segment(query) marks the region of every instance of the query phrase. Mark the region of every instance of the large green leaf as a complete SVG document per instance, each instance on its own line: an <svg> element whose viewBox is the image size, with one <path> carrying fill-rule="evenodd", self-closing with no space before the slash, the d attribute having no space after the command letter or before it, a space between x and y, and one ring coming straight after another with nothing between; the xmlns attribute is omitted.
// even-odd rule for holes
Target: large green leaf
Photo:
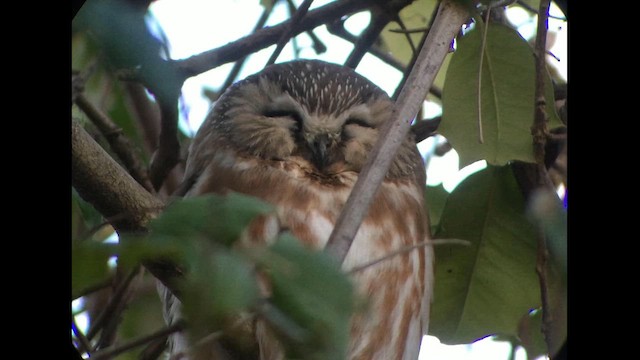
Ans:
<svg viewBox="0 0 640 360"><path fill-rule="evenodd" d="M531 129L533 123L535 72L533 51L528 44L515 30L497 23L489 23L487 32L481 76L479 74L482 46L483 26L470 31L458 41L457 49L452 58L448 69L443 92L443 119L439 127L440 133L446 137L459 154L461 167L482 159L493 165L503 165L512 160L534 162ZM547 72L545 76L545 92L550 128L562 126L553 106L554 102L551 80ZM478 102L478 81L481 77L481 100ZM482 127L483 143L480 143L480 124Z"/></svg>
<svg viewBox="0 0 640 360"><path fill-rule="evenodd" d="M442 212L447 198L449 194L445 189L442 183L437 186L427 186L425 193L425 202L428 210L430 225L434 230L438 224L439 224Z"/></svg>
<svg viewBox="0 0 640 360"><path fill-rule="evenodd" d="M446 344L468 343L491 334L517 335L518 322L530 309L539 307L540 297L535 267L536 263L536 243L533 227L526 218L524 199L509 167L489 167L472 175L459 184L448 197L436 236L438 238L456 238L471 241L471 246L442 245L436 247L436 268L435 293L430 332Z"/></svg>

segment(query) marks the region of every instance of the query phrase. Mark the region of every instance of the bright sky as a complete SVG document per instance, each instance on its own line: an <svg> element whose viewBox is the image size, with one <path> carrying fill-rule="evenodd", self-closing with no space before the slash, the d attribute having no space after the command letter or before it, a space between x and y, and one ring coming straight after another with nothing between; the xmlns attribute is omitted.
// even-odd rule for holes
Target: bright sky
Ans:
<svg viewBox="0 0 640 360"><path fill-rule="evenodd" d="M151 11L162 27L170 43L171 57L175 59L185 58L226 44L250 33L263 10L256 0L215 1L211 0L160 0L152 4ZM509 343L494 341L489 338L468 345L448 346L440 344L436 337L426 336L423 340L423 350L419 359L452 360L508 359L510 348ZM183 94L188 111L188 119L183 119L182 129L196 129L209 111L209 104L202 94L203 87L216 90L224 82L232 64L227 64L186 81L183 88ZM458 157L454 150L444 156L431 158L428 175L428 185L444 184L449 192L467 175L484 167L484 162L478 162L458 172ZM352 44L333 36L323 27L318 27L313 32L327 43L327 52L318 56L311 48L310 39L305 35L297 36L297 42L301 50L300 57L317 58L333 62L343 62L352 48ZM367 77L389 93L393 92L402 74L374 57L367 55L356 70ZM550 50L560 61L554 63L561 74L567 78L567 35L566 22L550 19L549 30L555 33L554 47ZM535 33L536 20L530 21L527 12L517 9L509 12L508 16L518 26L525 39ZM243 78L260 70L267 61L273 50L274 45L253 55L238 77ZM350 17L346 24L347 29L357 34L369 21L368 13ZM269 19L266 26L275 25L288 17L288 12L282 1L278 3ZM278 61L293 59L293 47L289 44L280 55ZM440 114L440 107L431 105L426 108L426 116L431 117ZM419 144L423 153L434 147L434 138ZM524 350L518 349L514 360L526 360ZM315 0L311 8L325 5L330 0ZM563 15L554 5L550 14ZM239 13L243 19L238 21Z"/></svg>

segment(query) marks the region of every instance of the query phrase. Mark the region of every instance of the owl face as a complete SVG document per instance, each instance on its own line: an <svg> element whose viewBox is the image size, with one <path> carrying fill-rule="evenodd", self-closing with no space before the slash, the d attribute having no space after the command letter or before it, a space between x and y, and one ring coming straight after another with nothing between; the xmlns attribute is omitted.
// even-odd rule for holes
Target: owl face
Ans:
<svg viewBox="0 0 640 360"><path fill-rule="evenodd" d="M366 161L368 154L380 135L379 127L389 119L394 105L386 93L365 78L348 68L319 61L294 61L274 65L235 84L221 97L212 114L212 124L234 148L245 154L267 160L303 162L314 168L315 172L328 176L347 171L359 172ZM413 140L408 138L403 144L389 172L389 177L412 176L422 160L417 152Z"/></svg>

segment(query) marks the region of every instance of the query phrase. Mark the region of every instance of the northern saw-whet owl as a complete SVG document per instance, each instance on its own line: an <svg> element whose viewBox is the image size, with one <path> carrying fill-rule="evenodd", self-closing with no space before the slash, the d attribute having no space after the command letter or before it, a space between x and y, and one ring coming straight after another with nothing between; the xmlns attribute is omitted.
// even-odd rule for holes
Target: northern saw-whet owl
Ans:
<svg viewBox="0 0 640 360"><path fill-rule="evenodd" d="M274 205L277 210L275 216L256 219L250 227L251 241L263 243L275 238L279 231L286 228L305 245L315 249L323 248L370 152L379 136L382 124L390 119L394 103L384 91L350 68L315 60L300 60L272 65L230 87L219 99L197 133L190 148L183 185L187 191L186 196L233 191L254 196ZM433 261L431 248L425 246L401 253L377 264L351 274L357 293L370 301L367 313L352 316L348 359L374 360L417 359L429 305L427 294L433 285ZM343 264L343 270L347 271L398 250L430 239L429 225L424 202L425 168L413 138L409 135L401 146L359 229ZM262 360L280 360L284 355L266 328L258 325L255 331ZM165 291L165 317L171 322L180 316L180 303ZM174 352L184 348L186 341L174 335L170 344Z"/></svg>

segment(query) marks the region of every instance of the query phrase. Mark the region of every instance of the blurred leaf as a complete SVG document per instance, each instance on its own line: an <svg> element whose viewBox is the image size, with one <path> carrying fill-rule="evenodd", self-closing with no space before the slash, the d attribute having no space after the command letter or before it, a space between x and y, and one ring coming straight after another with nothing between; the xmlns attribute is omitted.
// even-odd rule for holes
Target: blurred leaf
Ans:
<svg viewBox="0 0 640 360"><path fill-rule="evenodd" d="M531 309L540 306L540 296L538 279L535 270L537 245L533 227L526 218L524 200L510 167L489 167L471 175L458 185L447 200L435 238L456 238L471 241L471 246L442 245L435 248L436 260L435 298L433 307L430 332L445 344L457 344L468 343L492 334L516 336L519 319Z"/></svg>
<svg viewBox="0 0 640 360"><path fill-rule="evenodd" d="M256 280L253 271L253 264L239 254L222 247L204 243L200 243L199 255L187 278L184 288L184 312L192 330L201 337L224 326L233 326L236 315L256 305L259 293Z"/></svg>
<svg viewBox="0 0 640 360"><path fill-rule="evenodd" d="M460 168L483 158L493 165L503 165L512 160L534 162L530 127L533 123L535 73L533 53L529 45L515 30L497 23L489 23L482 72L482 124L484 143L479 142L478 116L479 112L478 95L478 73L482 40L482 32L477 29L470 31L458 41L458 45L449 66L443 91L443 120L439 128L440 133L449 140L460 156ZM549 128L562 126L553 106L546 106L549 111ZM546 104L554 104L552 84L550 77L546 73Z"/></svg>
<svg viewBox="0 0 640 360"><path fill-rule="evenodd" d="M116 254L116 246L112 244L99 243L92 241L77 242L73 244L71 253L72 259L71 268L72 266L72 298L76 298L87 288L100 283L107 279L111 273L108 264L108 259Z"/></svg>
<svg viewBox="0 0 640 360"><path fill-rule="evenodd" d="M184 266L188 269L199 261L198 257L206 255L200 253L203 244L214 243L221 245L230 245L236 240L255 217L272 211L272 206L256 198L238 193L231 192L226 195L207 194L195 197L189 197L176 200L167 206L161 215L151 221L149 225L149 233L145 235L129 234L124 234L122 263L133 264L145 259L154 258L168 258Z"/></svg>
<svg viewBox="0 0 640 360"><path fill-rule="evenodd" d="M145 12L141 11L125 1L119 0L88 0L80 10L72 22L72 26L76 31L87 30L97 39L109 58L116 67L133 67L149 61L155 57L159 57L160 44L148 31L144 18Z"/></svg>
<svg viewBox="0 0 640 360"><path fill-rule="evenodd" d="M432 233L437 227L440 221L441 215L445 205L447 197L449 196L449 192L445 190L442 183L437 186L427 186L425 193L425 198L427 207L429 212L429 216L430 224L432 228Z"/></svg>
<svg viewBox="0 0 640 360"><path fill-rule="evenodd" d="M518 331L518 337L527 354L527 359L534 359L547 354L547 346L544 339L542 331L542 310L535 310L523 316L519 324Z"/></svg>
<svg viewBox="0 0 640 360"><path fill-rule="evenodd" d="M149 30L145 21L146 9L137 7L130 3L122 0L88 0L71 23L75 31L87 30L97 41L114 68L138 69L143 82L147 87L153 91L155 96L173 100L177 99L183 79L182 80L174 67L160 57L163 45Z"/></svg>
<svg viewBox="0 0 640 360"><path fill-rule="evenodd" d="M293 236L285 234L279 238L259 260L266 270L272 285L272 294L271 301L277 309L271 312L270 322L282 334L296 334L297 339L288 339L291 353L288 355L295 358L314 359L344 359L347 350L349 334L349 320L354 308L354 287L334 259L324 252L311 250L304 247Z"/></svg>
<svg viewBox="0 0 640 360"><path fill-rule="evenodd" d="M233 192L226 195L209 194L181 199L170 204L160 216L151 222L150 226L152 238L156 235L181 237L198 236L205 236L223 244L229 244L237 239L246 226L257 216L272 211L272 207L266 203L254 197Z"/></svg>
<svg viewBox="0 0 640 360"><path fill-rule="evenodd" d="M128 342L135 339L139 339L144 334L150 334L166 326L163 316L163 307L156 288L157 279L146 271L143 277L140 285L135 288L135 295L127 305L126 311L122 313L123 317L122 322L118 329L117 337L120 343ZM145 347L142 346L117 356L116 360L141 359L140 354Z"/></svg>

